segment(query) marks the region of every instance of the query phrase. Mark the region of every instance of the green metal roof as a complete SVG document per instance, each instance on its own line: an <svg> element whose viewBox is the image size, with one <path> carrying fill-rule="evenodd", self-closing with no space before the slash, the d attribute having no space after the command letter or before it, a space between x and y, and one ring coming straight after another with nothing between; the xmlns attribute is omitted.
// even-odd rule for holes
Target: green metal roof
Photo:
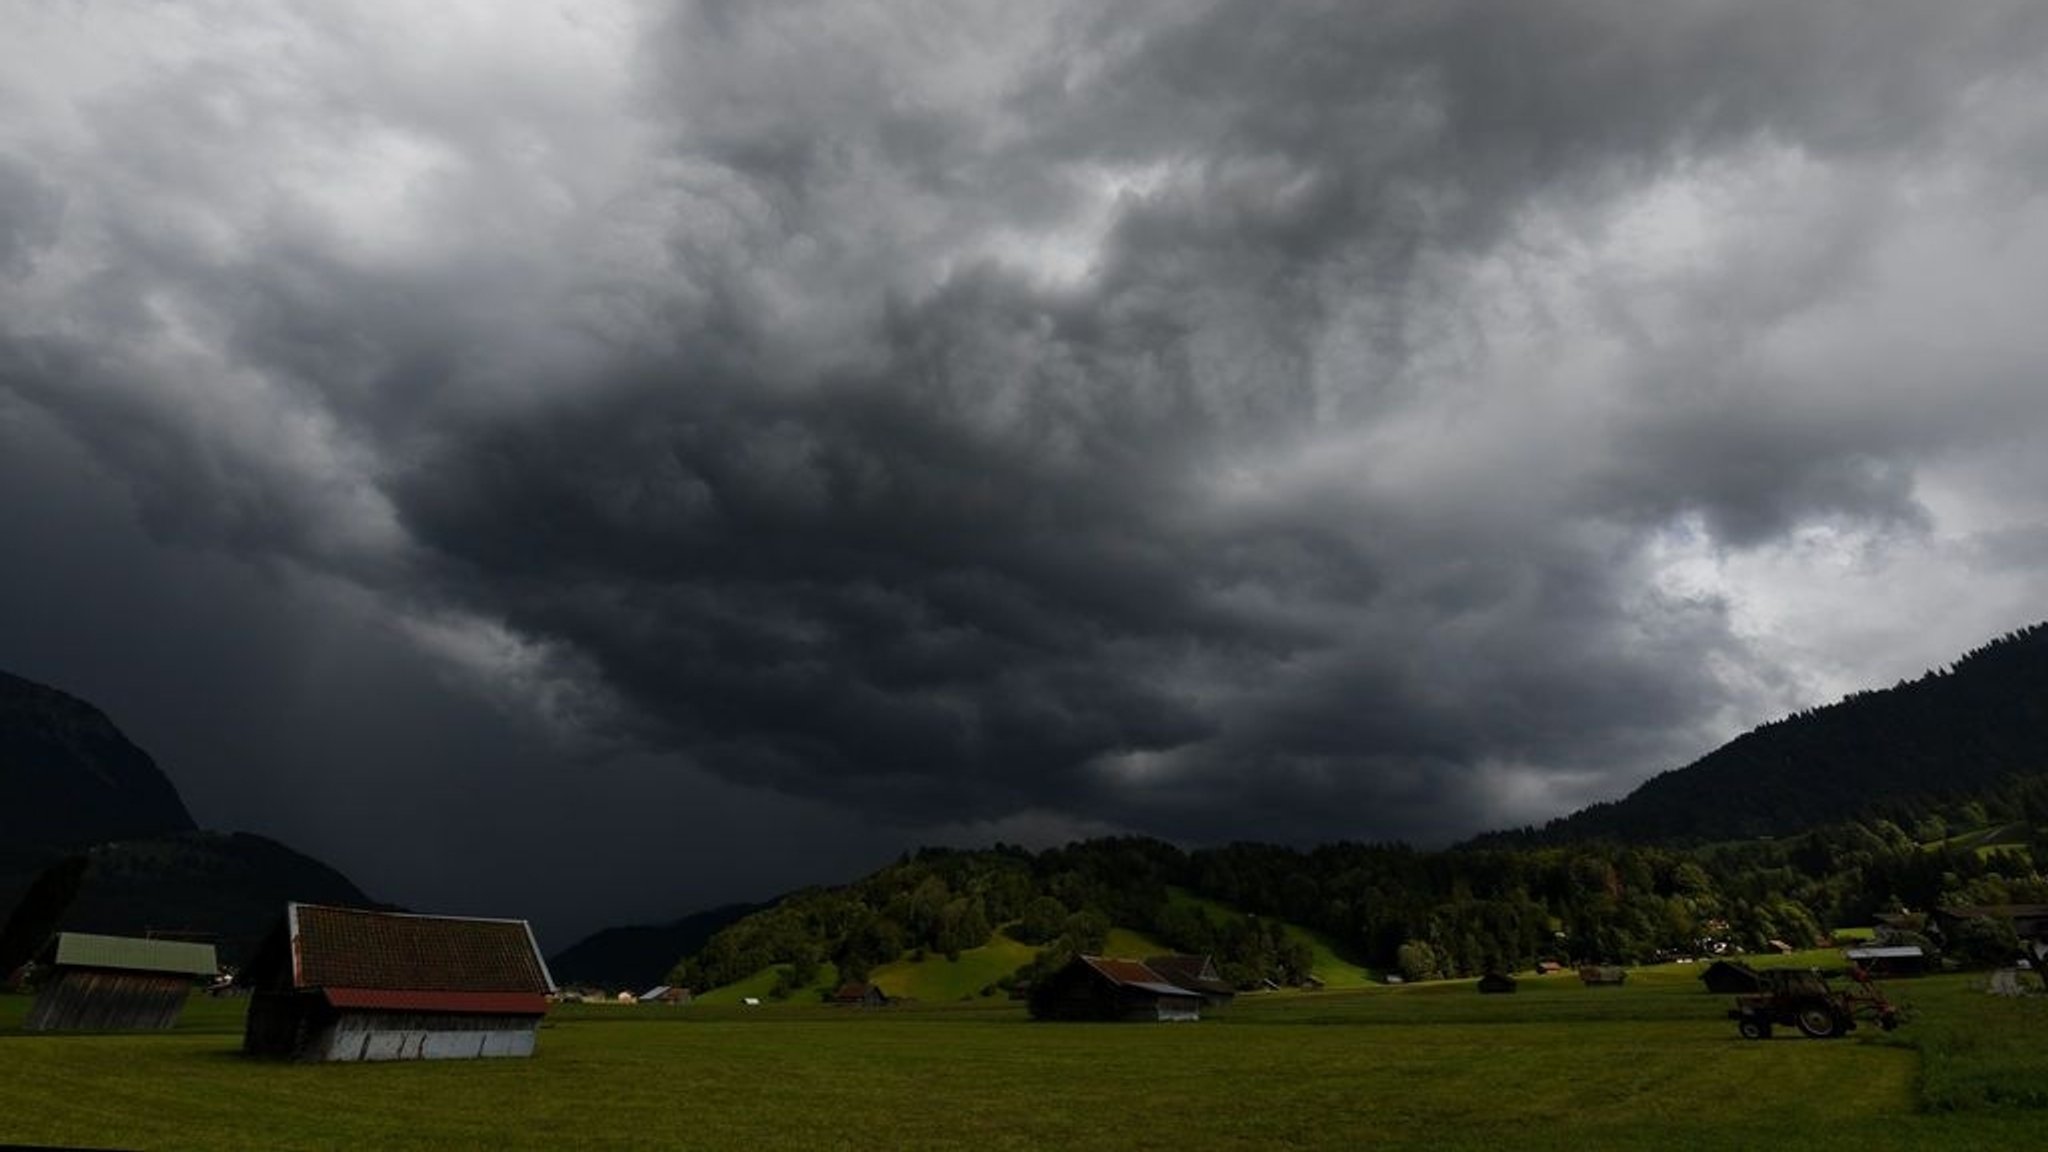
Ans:
<svg viewBox="0 0 2048 1152"><path fill-rule="evenodd" d="M213 945L177 941L144 939L66 932L59 934L52 949L51 961L56 965L211 976L219 970Z"/></svg>

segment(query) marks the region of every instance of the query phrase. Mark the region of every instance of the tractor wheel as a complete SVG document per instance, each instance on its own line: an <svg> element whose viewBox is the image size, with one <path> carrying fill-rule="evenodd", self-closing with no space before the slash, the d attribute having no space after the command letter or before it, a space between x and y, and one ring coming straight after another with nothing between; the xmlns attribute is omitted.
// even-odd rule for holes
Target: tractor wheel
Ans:
<svg viewBox="0 0 2048 1152"><path fill-rule="evenodd" d="M1753 1040L1765 1040L1770 1038L1772 1031L1769 1021L1756 1017L1743 1017L1738 1024L1738 1031L1743 1038Z"/></svg>
<svg viewBox="0 0 2048 1152"><path fill-rule="evenodd" d="M1829 1038L1841 1033L1841 1026L1834 1013L1825 1006L1813 1005L1799 1009L1796 1016L1796 1023L1800 1031L1810 1038Z"/></svg>

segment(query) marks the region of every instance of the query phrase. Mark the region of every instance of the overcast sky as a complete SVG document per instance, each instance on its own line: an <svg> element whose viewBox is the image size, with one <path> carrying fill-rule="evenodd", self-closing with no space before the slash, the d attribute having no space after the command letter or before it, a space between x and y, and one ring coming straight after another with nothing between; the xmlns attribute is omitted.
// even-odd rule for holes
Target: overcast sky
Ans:
<svg viewBox="0 0 2048 1152"><path fill-rule="evenodd" d="M2037 0L1244 3L58 3L0 0L0 667L87 696L158 757L204 825L270 833L336 864L376 896L434 910L534 916L555 946L590 928L855 876L917 843L1047 842L1117 830L1181 840L1447 839L1608 799L1764 720L1933 667L2048 612L2048 7Z"/></svg>

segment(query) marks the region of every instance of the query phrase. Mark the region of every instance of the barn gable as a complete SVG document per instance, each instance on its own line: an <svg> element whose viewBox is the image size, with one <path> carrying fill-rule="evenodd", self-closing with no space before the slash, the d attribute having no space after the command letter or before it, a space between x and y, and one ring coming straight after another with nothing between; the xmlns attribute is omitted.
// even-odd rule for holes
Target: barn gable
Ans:
<svg viewBox="0 0 2048 1152"><path fill-rule="evenodd" d="M1165 981L1185 990L1201 995L1207 1005L1218 1007L1231 1004L1237 991L1230 983L1222 979L1211 956L1204 954L1170 954L1146 958L1145 965Z"/></svg>
<svg viewBox="0 0 2048 1152"><path fill-rule="evenodd" d="M291 903L282 922L267 939L239 981L255 989L245 1033L246 1052L305 1060L367 1060L531 1055L538 1023L555 986L525 921L417 915Z"/></svg>

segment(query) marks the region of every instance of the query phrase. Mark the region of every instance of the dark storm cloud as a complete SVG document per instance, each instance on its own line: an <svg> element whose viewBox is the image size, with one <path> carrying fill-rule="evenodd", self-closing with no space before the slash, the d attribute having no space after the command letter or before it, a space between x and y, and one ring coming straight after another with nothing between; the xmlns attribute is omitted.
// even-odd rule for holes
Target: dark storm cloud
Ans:
<svg viewBox="0 0 2048 1152"><path fill-rule="evenodd" d="M73 70L15 85L21 129L0 153L0 386L124 485L154 539L253 562L283 588L342 588L382 639L544 727L593 781L667 772L764 822L844 811L911 829L1129 829L1193 837L1448 836L1606 796L1822 689L1897 675L1878 619L1953 601L1956 541L1986 589L1928 645L1932 662L2018 623L2039 592L2021 562L2044 521L2040 503L1978 463L2039 447L2041 334L2019 306L2048 256L2039 187L2048 12L2035 5L1699 3L1043 6L701 5L402 27L402 12L284 15L221 44L177 23L100 57L51 15L24 40ZM1869 608L1838 626L1801 597L1845 571ZM421 774L474 783L492 752L419 758ZM544 789L536 766L485 807L508 813Z"/></svg>

